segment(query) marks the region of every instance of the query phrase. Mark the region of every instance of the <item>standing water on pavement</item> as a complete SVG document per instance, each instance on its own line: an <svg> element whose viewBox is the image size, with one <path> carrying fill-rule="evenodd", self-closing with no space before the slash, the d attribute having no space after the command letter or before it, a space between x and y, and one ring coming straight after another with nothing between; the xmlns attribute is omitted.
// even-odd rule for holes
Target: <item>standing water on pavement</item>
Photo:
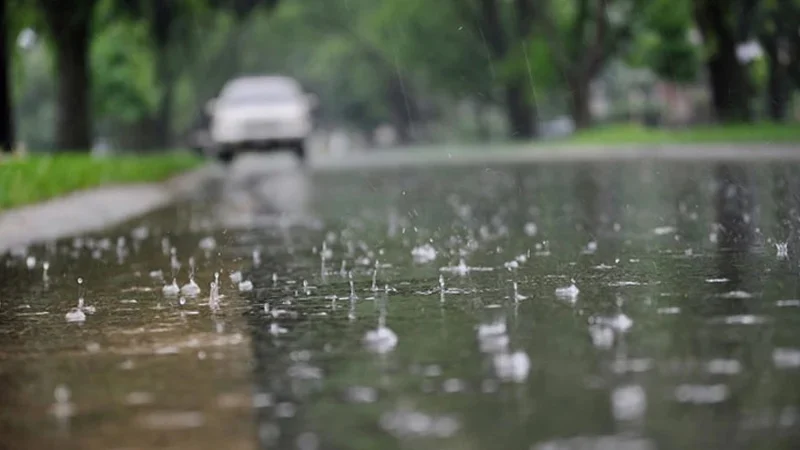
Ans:
<svg viewBox="0 0 800 450"><path fill-rule="evenodd" d="M0 261L0 448L238 448L365 449L409 448L564 449L795 448L800 437L800 234L800 167L788 164L636 163L518 165L487 168L434 168L353 173L250 173L240 180L235 172L190 200L105 232L12 251Z"/></svg>

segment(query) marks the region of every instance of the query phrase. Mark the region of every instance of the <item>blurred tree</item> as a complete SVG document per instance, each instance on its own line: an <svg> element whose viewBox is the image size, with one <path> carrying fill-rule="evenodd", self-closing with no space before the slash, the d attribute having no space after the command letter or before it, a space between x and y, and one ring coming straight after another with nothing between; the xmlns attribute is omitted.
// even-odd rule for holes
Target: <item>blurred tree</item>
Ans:
<svg viewBox="0 0 800 450"><path fill-rule="evenodd" d="M56 102L53 51L44 32L47 28L38 3L27 0L7 0L8 22L9 53L11 69L12 102L14 117L14 134L16 145L23 144L32 151L39 149L52 148L56 118L55 110Z"/></svg>
<svg viewBox="0 0 800 450"><path fill-rule="evenodd" d="M157 148L166 148L174 142L173 125L175 88L182 68L189 66L189 61L198 49L203 47L205 36L193 36L190 30L200 15L222 11L231 13L237 22L241 22L257 7L273 8L279 0L118 0L122 11L146 23L151 41L156 74L156 84L159 88L158 103L152 118L153 146ZM231 45L227 51L238 52L238 45Z"/></svg>
<svg viewBox="0 0 800 450"><path fill-rule="evenodd" d="M764 50L768 66L766 97L766 110L769 117L775 121L782 121L786 119L792 88L800 87L799 72L793 81L791 75L792 65L798 68L798 58L800 58L800 34L797 29L797 24L800 24L800 1L792 0L781 0L763 1L749 0L754 19L751 23L755 33Z"/></svg>
<svg viewBox="0 0 800 450"><path fill-rule="evenodd" d="M433 3L422 0L410 0L401 2L384 2L376 17L377 27L393 29L391 37L386 43L396 57L398 65L413 73L417 85L422 85L431 93L437 93L443 98L437 102L434 113L437 119L447 120L448 116L455 116L452 104L473 103L477 136L480 140L488 140L490 133L485 111L490 105L503 105L497 88L500 83L498 72L505 73L488 54L481 38L471 27L455 23L450 26L442 26L441 17L455 17L459 12L453 2L442 1Z"/></svg>
<svg viewBox="0 0 800 450"><path fill-rule="evenodd" d="M188 2L161 0L139 0L140 7L145 16L153 46L157 85L161 88L154 119L154 143L156 147L165 148L171 144L171 126L173 91L175 83L175 59L171 57L169 49L177 20L190 18L192 5Z"/></svg>
<svg viewBox="0 0 800 450"><path fill-rule="evenodd" d="M53 75L55 63L52 56L52 52L46 40L35 38L32 29L27 29L22 36L32 37L23 48L18 47L14 55L13 73L13 101L15 117L15 135L18 143L22 143L31 151L51 149L55 148L54 142L57 106L56 101L56 79Z"/></svg>
<svg viewBox="0 0 800 450"><path fill-rule="evenodd" d="M9 35L11 30L7 0L0 0L0 34L0 153L13 151L14 143L14 135L13 112L11 94L10 71L11 57L10 52L13 39L9 43Z"/></svg>
<svg viewBox="0 0 800 450"><path fill-rule="evenodd" d="M55 52L57 83L57 96L56 145L60 150L89 151L92 144L92 115L90 103L90 90L91 82L89 52L92 35L92 23L95 0L38 0Z"/></svg>
<svg viewBox="0 0 800 450"><path fill-rule="evenodd" d="M146 22L117 19L106 23L98 20L97 31L94 35L91 51L91 62L93 77L92 94L95 119L94 130L113 141L115 145L125 148L152 148L156 146L158 136L154 133L151 119L158 107L161 90L156 78L155 63L152 54Z"/></svg>
<svg viewBox="0 0 800 450"><path fill-rule="evenodd" d="M790 33L787 37L786 41L788 49L786 53L789 61L789 72L795 88L800 89L800 33ZM792 3L790 15L784 19L789 23L800 23L800 2L796 0Z"/></svg>
<svg viewBox="0 0 800 450"><path fill-rule="evenodd" d="M590 85L611 58L618 56L630 46L635 31L640 25L646 0L575 0L571 2L552 1L541 3L548 6L548 11L541 13L539 23L553 49L553 62L563 75L569 90L572 118L577 128L585 128L591 125L590 100Z"/></svg>
<svg viewBox="0 0 800 450"><path fill-rule="evenodd" d="M642 30L637 32L635 38L635 49L631 58L634 64L643 65L652 69L655 74L664 79L679 83L688 83L696 80L700 63L700 56L697 46L690 40L690 34L693 26L692 9L692 0L655 0L646 5Z"/></svg>
<svg viewBox="0 0 800 450"><path fill-rule="evenodd" d="M448 127L472 133L490 128L480 121L489 117L498 131L507 123L512 138L526 138L536 134L537 115L561 114L566 99L577 127L590 126L590 84L601 76L614 77L605 68L610 60L621 59L651 68L659 77L678 82L693 81L705 56L716 109L721 120L739 120L749 109L751 72L760 74L769 93L769 114L776 119L786 116L787 100L800 81L800 36L790 27L798 22L798 0L456 0L433 2L425 0L282 0L274 11L276 0L3 0L11 19L5 39L13 39L24 26L46 31L46 44L31 50L6 52L3 67L11 72L15 89L6 109L15 106L18 138L40 145L54 133L59 148L87 149L92 130L126 146L162 148L175 142L176 131L186 129L194 116L229 78L246 73L282 73L296 77L321 98L319 117L323 126L355 128L369 136L381 124L392 123L402 142L423 139ZM761 42L767 59L747 67L736 59L737 44L754 36ZM705 51L689 38L695 18L703 31ZM56 109L56 132L35 133ZM55 73L56 95L44 77ZM738 72L731 76L725 68L730 63Z"/></svg>
<svg viewBox="0 0 800 450"><path fill-rule="evenodd" d="M705 58L711 90L712 104L717 120L724 122L742 122L751 120L752 114L750 103L752 88L747 70L737 56L737 45L742 37L740 24L749 22L752 18L743 15L741 0L694 0L694 17L705 44Z"/></svg>
<svg viewBox="0 0 800 450"><path fill-rule="evenodd" d="M532 31L537 12L533 0L516 0L509 2L494 0L451 0L472 31L484 42L489 59L498 65L506 63L512 53L527 58L526 44L532 37ZM503 80L504 88L504 100L512 138L531 138L538 134L538 117L534 90L529 73L514 70L506 73ZM506 20L509 16L513 20Z"/></svg>
<svg viewBox="0 0 800 450"><path fill-rule="evenodd" d="M353 0L349 2L331 2L324 0L288 0L283 2L274 21L276 29L269 35L280 40L263 52L276 60L262 63L272 70L289 71L323 96L321 120L338 117L362 130L368 137L380 123L391 122L397 132L399 141L405 143L413 139L421 115L416 93L419 77L417 73L411 74L400 45L405 36L384 8L395 6L387 2L382 3L365 0Z"/></svg>

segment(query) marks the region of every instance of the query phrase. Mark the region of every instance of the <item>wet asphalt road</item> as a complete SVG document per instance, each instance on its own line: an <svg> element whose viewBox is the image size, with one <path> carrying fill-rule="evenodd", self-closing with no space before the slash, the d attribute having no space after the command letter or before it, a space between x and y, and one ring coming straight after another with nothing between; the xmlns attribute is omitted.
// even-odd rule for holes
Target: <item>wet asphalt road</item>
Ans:
<svg viewBox="0 0 800 450"><path fill-rule="evenodd" d="M400 448L575 449L796 448L800 442L800 319L797 228L800 203L800 166L791 161L743 162L619 160L605 162L545 161L402 168L363 166L357 169L304 171L279 156L243 159L191 199L103 233L17 250L0 261L0 449L253 448L344 449ZM165 295L163 286L190 281L190 257L200 295ZM83 296L83 321L67 321ZM253 290L241 289L232 273L240 271ZM219 296L210 292L215 273L219 273Z"/></svg>

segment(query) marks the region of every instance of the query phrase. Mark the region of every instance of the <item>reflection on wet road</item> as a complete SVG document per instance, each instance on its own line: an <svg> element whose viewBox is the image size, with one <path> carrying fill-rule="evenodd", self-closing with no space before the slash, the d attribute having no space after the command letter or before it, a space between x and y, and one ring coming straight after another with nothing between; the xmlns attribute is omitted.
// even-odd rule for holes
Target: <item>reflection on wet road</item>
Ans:
<svg viewBox="0 0 800 450"><path fill-rule="evenodd" d="M216 180L191 201L162 210L98 236L88 236L11 252L0 263L0 448L278 448L321 449L424 448L582 449L797 448L800 437L800 288L798 281L800 166L781 163L626 162L558 163L507 166L347 171L328 173L263 169L251 164L238 164L228 177Z"/></svg>

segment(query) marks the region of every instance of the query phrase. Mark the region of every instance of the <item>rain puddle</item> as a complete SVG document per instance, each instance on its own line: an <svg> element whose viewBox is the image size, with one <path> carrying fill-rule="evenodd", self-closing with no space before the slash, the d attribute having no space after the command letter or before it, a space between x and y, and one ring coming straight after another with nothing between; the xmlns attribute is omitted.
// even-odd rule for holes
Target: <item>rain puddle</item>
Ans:
<svg viewBox="0 0 800 450"><path fill-rule="evenodd" d="M614 164L425 169L352 174L271 173L216 181L204 194L106 232L12 251L0 259L0 442L6 448L295 448L299 449L374 448L531 448L535 449L632 448L795 448L800 400L800 312L796 221L798 168L790 165Z"/></svg>

